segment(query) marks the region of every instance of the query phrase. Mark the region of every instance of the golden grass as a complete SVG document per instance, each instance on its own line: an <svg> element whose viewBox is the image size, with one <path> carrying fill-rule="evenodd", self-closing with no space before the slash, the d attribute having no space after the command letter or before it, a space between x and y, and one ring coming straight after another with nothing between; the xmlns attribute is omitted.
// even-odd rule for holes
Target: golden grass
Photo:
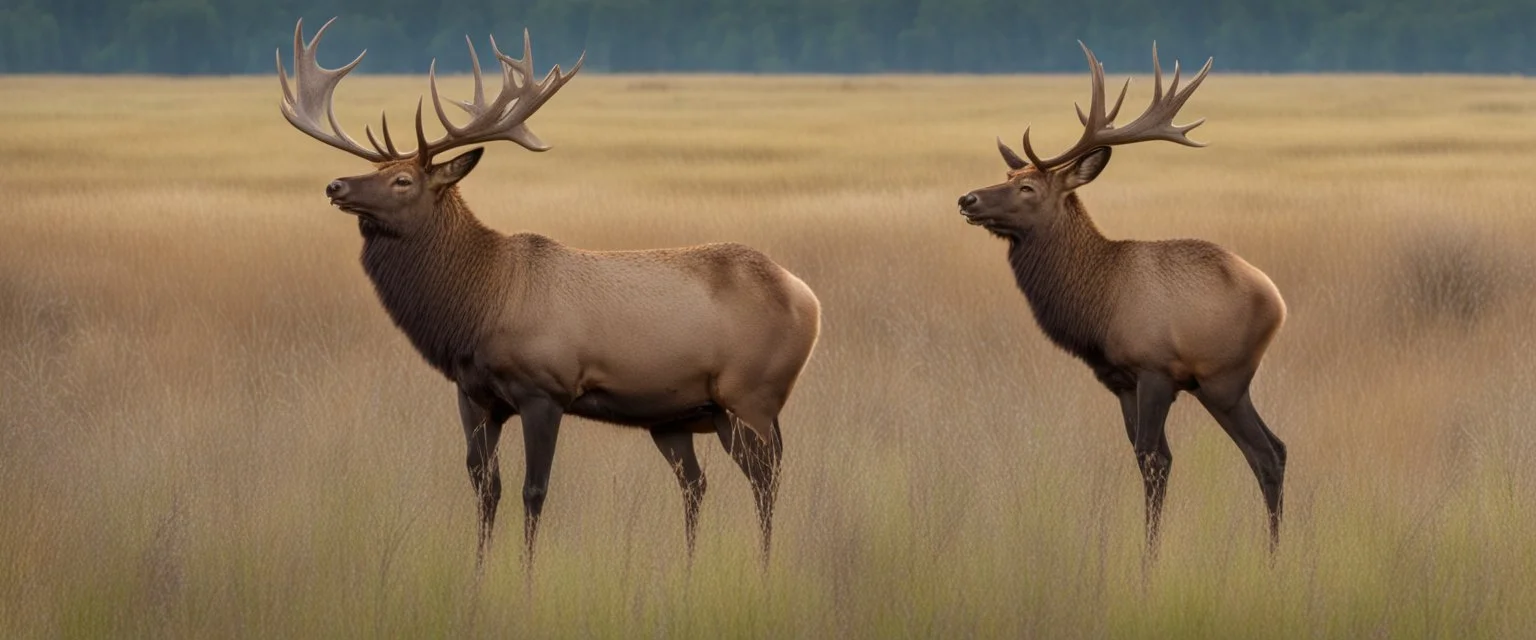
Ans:
<svg viewBox="0 0 1536 640"><path fill-rule="evenodd" d="M1111 237L1202 237L1227 245L1270 274L1292 312L1254 386L1259 408L1291 449L1284 548L1269 565L1259 491L1238 451L1193 401L1178 402L1168 424L1175 457L1161 564L1142 574L1141 487L1115 403L1084 367L1045 342L1010 279L1000 242L957 218L954 198L1002 177L992 136L1013 140L1031 120L1044 148L1071 141L1082 78L585 77L570 85L534 123L556 150L542 155L496 146L463 188L481 218L502 231L537 230L579 247L621 249L734 239L761 248L807 281L824 302L824 338L783 419L787 449L773 564L759 574L748 486L713 440L699 440L710 483L693 571L684 565L681 501L669 470L643 433L571 420L563 430L535 575L519 566L521 445L514 429L505 442L508 497L485 581L473 581L474 514L451 387L421 362L379 309L356 259L360 243L353 222L324 203L322 185L367 166L293 132L278 114L275 79L0 78L0 632L0 636L560 636L1515 637L1536 626L1536 534L1532 317L1536 83L1508 78L1216 77L1187 108L1209 149L1150 144L1122 150L1084 199ZM385 106L404 124L421 78L353 78L338 100L354 135Z"/></svg>

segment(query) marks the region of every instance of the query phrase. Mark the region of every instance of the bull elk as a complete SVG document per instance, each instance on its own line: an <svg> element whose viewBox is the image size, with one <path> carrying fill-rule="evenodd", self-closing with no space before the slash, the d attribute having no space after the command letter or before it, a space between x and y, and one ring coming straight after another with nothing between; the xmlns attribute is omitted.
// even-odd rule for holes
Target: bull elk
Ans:
<svg viewBox="0 0 1536 640"><path fill-rule="evenodd" d="M1212 61L1181 91L1177 62L1171 85L1165 93L1154 43L1154 90L1151 104L1140 117L1122 127L1114 124L1126 91L1107 112L1103 67L1085 45L1093 87L1088 112L1076 111L1084 128L1078 143L1056 156L1042 160L1032 148L1027 127L1021 144L1027 161L998 139L998 147L1009 169L1006 182L969 192L958 199L960 212L969 224L981 226L1008 242L1008 262L1039 326L1052 342L1087 363L1099 381L1117 396L1145 485L1147 549L1156 554L1160 517L1172 459L1164 428L1167 413L1180 390L1193 394L1235 442L1257 478L1267 508L1271 550L1278 543L1286 449L1257 413L1248 390L1266 349L1286 317L1286 308L1276 287L1265 274L1236 255L1212 243L1190 239L1155 241L1109 240L1098 230L1075 191L1095 179L1108 163L1112 146L1159 139L1194 147L1205 146L1187 138L1186 134L1205 120L1174 126L1172 119L1205 78Z"/></svg>
<svg viewBox="0 0 1536 640"><path fill-rule="evenodd" d="M329 21L305 44L300 20L295 30L293 86L278 55L284 98L280 110L290 124L311 137L375 164L373 173L334 180L324 189L332 205L357 218L363 241L361 262L384 309L422 357L457 386L459 413L467 443L467 467L479 508L478 567L491 540L501 489L497 445L505 421L520 415L527 463L523 487L525 558L531 562L540 514L545 503L558 431L564 415L646 429L675 474L684 495L686 543L691 559L705 479L692 447L694 433L715 433L752 484L759 518L763 559L767 558L782 449L778 416L813 349L819 330L819 301L807 285L761 253L736 243L655 250L602 252L575 249L533 232L505 236L479 223L455 187L477 165L482 146L435 165L432 160L451 148L504 139L536 152L549 149L524 123L582 67L580 59L568 74L557 67L535 82L527 32L522 57L513 59L492 46L502 70L501 91L487 103L472 42L474 93L471 102L452 101L471 116L467 124L455 125L445 113L435 83L435 60L428 75L433 106L446 134L429 142L422 126L422 100L415 107L416 149L398 151L384 119L377 137L367 129L368 149L341 130L333 111L333 90L364 56L333 70L319 66L315 52Z"/></svg>

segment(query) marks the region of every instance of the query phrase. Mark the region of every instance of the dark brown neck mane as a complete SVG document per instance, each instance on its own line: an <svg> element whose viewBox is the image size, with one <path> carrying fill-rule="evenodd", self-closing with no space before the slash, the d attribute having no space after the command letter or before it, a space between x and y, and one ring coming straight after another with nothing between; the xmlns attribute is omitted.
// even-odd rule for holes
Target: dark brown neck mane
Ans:
<svg viewBox="0 0 1536 640"><path fill-rule="evenodd" d="M480 224L464 203L455 186L450 188L440 198L431 220L410 234L364 233L362 264L389 316L430 364L452 379L454 364L470 354L491 318L503 308L508 297L514 264L502 235Z"/></svg>
<svg viewBox="0 0 1536 640"><path fill-rule="evenodd" d="M999 233L1009 241L1008 258L1019 288L1023 292L1040 327L1054 343L1096 367L1104 363L1104 349L1114 289L1113 274L1120 244L1109 240L1099 231L1075 193L1067 196L1062 214L1049 223L1030 230Z"/></svg>

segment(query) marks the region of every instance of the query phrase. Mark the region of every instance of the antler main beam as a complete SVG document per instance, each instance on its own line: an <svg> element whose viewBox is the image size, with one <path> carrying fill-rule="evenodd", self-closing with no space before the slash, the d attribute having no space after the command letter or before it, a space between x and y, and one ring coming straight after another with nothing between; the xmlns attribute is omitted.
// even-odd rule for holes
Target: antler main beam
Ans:
<svg viewBox="0 0 1536 640"><path fill-rule="evenodd" d="M1151 140L1163 140L1199 148L1205 144L1188 139L1186 133L1206 122L1203 118L1187 125L1173 125L1172 120L1205 78L1213 63L1213 58L1209 58L1196 77L1181 92L1179 87L1180 69L1176 60L1172 81L1165 95L1162 83L1162 73L1155 42L1153 46L1154 78L1154 94L1148 108L1132 122L1122 127L1115 127L1114 122L1123 103L1130 81L1126 81L1112 109L1106 112L1106 97L1103 65L1086 45L1079 41L1090 66L1092 90L1088 112L1075 104L1076 112L1085 129L1077 143L1057 156L1042 160L1034 150L1030 141L1030 128L1026 127L1022 140L1022 150L1037 169L1046 170L1068 162L1097 147L1112 146Z"/></svg>
<svg viewBox="0 0 1536 640"><path fill-rule="evenodd" d="M281 111L290 124L321 142L376 163L416 158L427 164L433 155L458 146L506 139L536 152L550 149L526 125L526 121L579 71L584 61L584 52L569 72L562 72L558 64L540 81L534 83L530 37L525 29L523 56L514 59L500 51L492 37L492 48L502 67L502 87L490 104L485 99L480 65L473 45L467 36L475 86L472 102L448 99L471 115L471 121L462 126L453 125L445 113L436 84L434 59L429 70L429 82L435 113L447 133L434 141L427 141L422 126L422 101L418 101L416 116L417 148L404 153L396 147L388 130L387 116L381 114L380 140L369 127L364 131L372 149L365 147L345 133L334 115L333 94L342 78L360 63L366 51L344 67L326 70L318 64L315 52L323 33L334 21L334 17L321 27L306 45L302 36L302 18L296 24L294 40L294 87L290 89L289 78L278 51L277 64L284 94Z"/></svg>

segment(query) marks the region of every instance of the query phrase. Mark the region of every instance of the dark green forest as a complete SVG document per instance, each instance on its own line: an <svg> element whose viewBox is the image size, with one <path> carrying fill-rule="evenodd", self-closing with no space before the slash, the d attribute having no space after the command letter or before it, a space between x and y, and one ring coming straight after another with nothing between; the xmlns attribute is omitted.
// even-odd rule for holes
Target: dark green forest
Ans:
<svg viewBox="0 0 1536 640"><path fill-rule="evenodd" d="M449 0L442 2L387 0L0 0L0 73L56 72L202 74L270 73L274 70L273 51L288 44L295 18L303 17L310 32L332 16L342 17L326 37L322 62L336 66L365 48L370 52L359 72L423 72L432 56L447 70L468 69L463 36L470 33L488 60L484 37L497 33L506 49L515 51L521 29L530 28L540 68L558 62L568 65L585 49L590 70L615 72L953 72L976 73L1079 71L1084 63L1075 41L1085 40L1109 67L1136 70L1148 64L1149 44L1156 39L1166 60L1176 56L1194 64L1213 54L1220 70L1261 72L1435 72L1530 73L1536 63L1536 0L1122 0Z"/></svg>

